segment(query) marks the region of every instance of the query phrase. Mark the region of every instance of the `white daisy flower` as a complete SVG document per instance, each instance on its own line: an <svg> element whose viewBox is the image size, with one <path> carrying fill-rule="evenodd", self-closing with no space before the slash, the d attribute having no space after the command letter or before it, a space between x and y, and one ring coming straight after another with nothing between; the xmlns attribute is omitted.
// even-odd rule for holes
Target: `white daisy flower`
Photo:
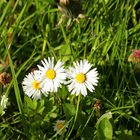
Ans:
<svg viewBox="0 0 140 140"><path fill-rule="evenodd" d="M58 134L62 135L61 134L67 131L65 130L67 129L68 125L65 121L66 120L57 120L56 123L55 122L53 127L55 132L56 131Z"/></svg>
<svg viewBox="0 0 140 140"><path fill-rule="evenodd" d="M64 82L65 82L66 76L67 75L64 68L63 64L59 59L55 66L54 65L54 58L48 58L48 60L44 58L45 59L41 61L43 66L38 65L38 67L41 73L42 83L43 87L42 85L43 90L47 90L46 89L50 91L51 92L57 92L59 87L61 87Z"/></svg>
<svg viewBox="0 0 140 140"><path fill-rule="evenodd" d="M41 84L40 73L38 70L34 70L36 71L30 73L27 75L26 76L23 80L22 84L23 88L24 91L26 95L33 98L34 99L40 99L41 97L41 90L42 92L41 88ZM46 92L47 94L47 91Z"/></svg>
<svg viewBox="0 0 140 140"><path fill-rule="evenodd" d="M97 86L98 80L98 73L96 69L97 68L91 69L92 65L93 64L91 64L86 60L82 60L79 62L74 62L74 67L70 67L69 71L68 72L68 77L69 79L68 84L69 82L68 88L69 92L73 93L71 94L76 94L77 97L80 93L85 96L87 95L87 89L91 92L93 92L95 89L94 85L95 86Z"/></svg>

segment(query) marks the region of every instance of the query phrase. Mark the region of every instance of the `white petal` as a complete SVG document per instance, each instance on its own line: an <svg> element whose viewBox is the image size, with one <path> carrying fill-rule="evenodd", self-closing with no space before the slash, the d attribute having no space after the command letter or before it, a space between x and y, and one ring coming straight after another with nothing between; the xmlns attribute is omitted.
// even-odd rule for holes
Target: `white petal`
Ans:
<svg viewBox="0 0 140 140"><path fill-rule="evenodd" d="M95 89L91 83L87 81L86 80L85 84L87 88L88 88L90 92L93 92L94 88Z"/></svg>
<svg viewBox="0 0 140 140"><path fill-rule="evenodd" d="M54 70L60 70L60 67L61 69L63 64L59 59L54 68Z"/></svg>
<svg viewBox="0 0 140 140"><path fill-rule="evenodd" d="M85 97L87 94L87 92L86 87L83 83L81 92Z"/></svg>

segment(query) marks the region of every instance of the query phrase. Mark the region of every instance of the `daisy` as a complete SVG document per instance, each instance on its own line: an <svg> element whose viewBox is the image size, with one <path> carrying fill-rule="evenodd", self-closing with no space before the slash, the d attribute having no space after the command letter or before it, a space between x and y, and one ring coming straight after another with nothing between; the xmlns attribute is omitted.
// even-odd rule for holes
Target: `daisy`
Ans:
<svg viewBox="0 0 140 140"><path fill-rule="evenodd" d="M76 94L77 97L80 93L85 96L87 95L87 88L90 92L94 92L92 91L96 89L95 88L94 86L97 86L98 80L98 73L96 69L97 68L91 69L92 65L86 60L82 60L79 62L74 62L74 67L70 67L70 68L68 72L68 77L69 79L68 84L69 82L68 88L69 92L73 93L71 94Z"/></svg>
<svg viewBox="0 0 140 140"><path fill-rule="evenodd" d="M64 82L65 82L66 76L67 75L64 68L63 64L59 59L58 61L55 66L54 63L54 58L48 58L48 60L44 58L45 59L41 61L43 66L38 65L38 67L41 73L42 83L43 87L42 85L43 90L49 90L51 92L57 92L59 87L61 87Z"/></svg>
<svg viewBox="0 0 140 140"><path fill-rule="evenodd" d="M53 127L55 129L53 130L57 132L57 133L61 135L62 133L66 131L66 129L68 126L68 124L64 121L66 120L57 120Z"/></svg>
<svg viewBox="0 0 140 140"><path fill-rule="evenodd" d="M33 98L34 99L40 99L41 97L41 90L42 92L41 87L41 83L40 74L38 70L34 70L36 71L32 72L27 75L26 76L23 80L22 84L23 88L24 91L26 95Z"/></svg>

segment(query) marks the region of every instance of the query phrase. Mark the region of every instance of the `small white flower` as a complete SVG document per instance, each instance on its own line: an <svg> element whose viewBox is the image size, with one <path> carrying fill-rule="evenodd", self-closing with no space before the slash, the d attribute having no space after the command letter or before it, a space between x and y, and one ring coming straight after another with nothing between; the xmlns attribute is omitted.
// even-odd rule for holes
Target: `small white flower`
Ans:
<svg viewBox="0 0 140 140"><path fill-rule="evenodd" d="M0 114L3 115L5 114L5 111L4 110L7 106L8 99L4 94L1 98L0 107Z"/></svg>
<svg viewBox="0 0 140 140"><path fill-rule="evenodd" d="M42 92L41 88L41 84L40 73L38 70L34 70L36 71L30 73L27 75L26 76L23 80L22 84L23 88L24 91L26 95L33 98L34 99L40 99L41 97L41 90ZM46 92L47 94L47 91Z"/></svg>
<svg viewBox="0 0 140 140"><path fill-rule="evenodd" d="M51 92L57 92L59 87L61 87L64 82L65 82L66 76L67 75L64 68L63 64L59 59L55 66L54 65L54 58L48 58L48 60L44 58L45 59L41 61L43 66L43 67L39 65L38 66L39 69L41 73L42 82L42 86L43 90L47 90Z"/></svg>
<svg viewBox="0 0 140 140"><path fill-rule="evenodd" d="M97 68L91 69L92 65L86 60L82 60L79 62L74 62L74 67L70 67L69 71L68 72L68 76L69 80L68 83L70 83L68 86L69 93L70 91L72 94L76 94L77 97L80 93L85 96L87 95L87 88L90 92L94 92L92 91L96 89L95 88L94 86L97 86L98 80L98 73L96 69Z"/></svg>
<svg viewBox="0 0 140 140"><path fill-rule="evenodd" d="M62 135L61 134L65 132L67 127L68 127L68 124L64 121L66 120L57 120L56 123L55 122L53 127L55 132L56 131L58 134Z"/></svg>
<svg viewBox="0 0 140 140"><path fill-rule="evenodd" d="M8 101L8 99L4 94L1 99L0 106L4 109L5 109Z"/></svg>

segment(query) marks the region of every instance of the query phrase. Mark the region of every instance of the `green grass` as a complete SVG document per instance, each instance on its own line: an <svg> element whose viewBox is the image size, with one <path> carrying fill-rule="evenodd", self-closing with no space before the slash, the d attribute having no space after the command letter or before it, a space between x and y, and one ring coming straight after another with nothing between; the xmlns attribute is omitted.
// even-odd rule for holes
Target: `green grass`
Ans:
<svg viewBox="0 0 140 140"><path fill-rule="evenodd" d="M85 140L100 139L107 140L112 139L117 140L128 139L126 140L139 139L140 135L140 75L139 77L140 71L139 63L135 64L128 62L128 57L133 49L139 49L140 43L140 4L139 0L129 0L125 1L119 0L85 0L83 4L84 13L87 18L81 19L79 23L73 20L64 19L62 23L58 25L62 14L57 8L53 0L17 0L14 4L14 0L9 0L9 3L4 0L0 0L0 56L1 64L4 64L8 56L9 62L6 67L0 64L0 73L7 72L12 75L12 80L6 88L0 85L0 95L6 94L9 99L5 114L0 119L0 139L45 139L70 139L74 140L81 139ZM94 67L97 67L99 74L99 83L96 89L93 93L88 93L87 97L81 96L79 100L77 97L70 95L65 86L56 93L43 98L40 100L32 100L24 95L21 84L24 76L39 64L41 64L41 60L48 57L54 57L56 61L60 59L64 62L66 67L71 66L74 60L86 59L93 64ZM60 119L68 121L68 127L66 133L60 136L53 130L53 126L56 120L62 120ZM100 100L102 105L101 109L97 112L94 106L97 100ZM112 113L112 116L108 115L108 111Z"/></svg>

